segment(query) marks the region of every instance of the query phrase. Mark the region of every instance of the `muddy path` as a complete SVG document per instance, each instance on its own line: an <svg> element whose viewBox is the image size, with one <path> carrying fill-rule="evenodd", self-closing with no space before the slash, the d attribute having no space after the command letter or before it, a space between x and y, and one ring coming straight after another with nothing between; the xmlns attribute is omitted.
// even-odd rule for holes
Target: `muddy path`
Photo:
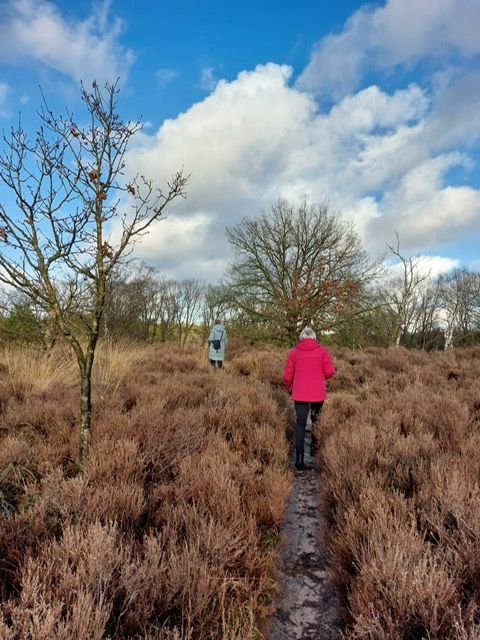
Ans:
<svg viewBox="0 0 480 640"><path fill-rule="evenodd" d="M281 550L278 580L280 591L275 603L276 612L267 625L265 632L267 640L340 640L338 605L337 599L331 584L328 567L329 559L328 550L321 546L323 522L318 508L320 487L319 482L319 474L313 458L309 455L310 447L310 425L307 425L305 463L308 468L303 471L295 471L294 484L284 522L282 533L283 541Z"/></svg>

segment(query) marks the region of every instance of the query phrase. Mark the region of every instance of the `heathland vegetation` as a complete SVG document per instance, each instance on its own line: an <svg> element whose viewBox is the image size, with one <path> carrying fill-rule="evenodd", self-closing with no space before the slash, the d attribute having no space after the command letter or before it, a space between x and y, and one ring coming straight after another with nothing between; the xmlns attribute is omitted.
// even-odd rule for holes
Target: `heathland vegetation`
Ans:
<svg viewBox="0 0 480 640"><path fill-rule="evenodd" d="M371 349L361 352L340 351L336 353L339 372L332 384L332 395L319 432L321 439L322 509L329 523L327 543L332 550L337 587L343 595L349 640L388 640L393 639L472 640L480 637L480 468L478 452L480 445L480 350L476 348L429 354L419 351Z"/></svg>
<svg viewBox="0 0 480 640"><path fill-rule="evenodd" d="M184 195L187 179L180 172L159 192L144 176L125 178L123 158L130 138L139 130L136 122L123 122L116 113L116 88L107 86L105 94L97 85L81 92L91 125L79 127L71 114L57 118L45 107L41 114L43 126L33 144L22 129L12 131L0 156L0 180L11 193L9 204L0 204L0 280L6 284L0 320L0 637L6 640L98 639L253 640L259 637L275 591L274 569L280 526L292 480L288 462L289 399L280 382L287 348L306 324L314 324L321 341L331 345L338 369L320 426L321 510L328 523L326 542L332 550L334 583L343 597L345 633L348 640L473 640L480 637L479 386L480 273L463 268L432 278L420 256L403 256L399 238L388 248L395 265L366 255L356 231L324 204L275 202L270 210L226 230L234 255L222 281L210 285L195 278L171 280L151 266L125 261L134 243L174 199ZM211 370L203 347L213 320L224 319L230 338L225 371Z"/></svg>
<svg viewBox="0 0 480 640"><path fill-rule="evenodd" d="M50 351L6 348L1 359L0 416L0 637L7 639L99 638L232 639L261 638L262 620L269 614L275 589L274 570L281 522L292 481L288 463L289 400L280 383L286 349L271 346L251 347L234 340L225 372L212 370L198 346L100 346L94 377L94 437L88 462L80 475L76 463L77 369L58 346ZM472 640L479 637L480 468L477 455L480 444L480 351L472 348L433 353L378 348L356 351L334 348L333 353L338 369L318 432L320 440L321 510L328 525L324 541L332 552L332 585L342 596L344 632L349 640L433 639Z"/></svg>
<svg viewBox="0 0 480 640"><path fill-rule="evenodd" d="M6 351L0 361L0 635L1 639L92 640L108 637L174 639L253 638L257 624L266 615L273 590L272 569L279 527L290 485L283 411L275 397L277 392L259 378L273 375L281 361L255 356L255 381L234 372L246 365L244 360L233 367L229 375L211 370L203 352L193 346L183 350L165 346L145 348L101 347L94 375L94 442L82 475L76 466L77 371L67 352Z"/></svg>

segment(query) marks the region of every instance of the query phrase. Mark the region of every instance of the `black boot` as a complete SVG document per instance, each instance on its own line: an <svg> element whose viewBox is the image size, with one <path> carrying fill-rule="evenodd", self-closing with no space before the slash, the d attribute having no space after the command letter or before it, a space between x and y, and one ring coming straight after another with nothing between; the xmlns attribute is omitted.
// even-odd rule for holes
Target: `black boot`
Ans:
<svg viewBox="0 0 480 640"><path fill-rule="evenodd" d="M304 458L304 453L303 449L301 450L297 450L296 453L296 457L295 466L297 470L301 470L305 469Z"/></svg>

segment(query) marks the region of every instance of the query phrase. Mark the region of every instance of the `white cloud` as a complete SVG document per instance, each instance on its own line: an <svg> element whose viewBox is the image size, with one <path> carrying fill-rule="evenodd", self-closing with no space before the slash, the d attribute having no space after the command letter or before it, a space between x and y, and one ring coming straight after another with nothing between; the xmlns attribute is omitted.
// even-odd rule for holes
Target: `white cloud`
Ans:
<svg viewBox="0 0 480 640"><path fill-rule="evenodd" d="M213 67L210 66L202 67L200 80L199 87L205 91L211 92L215 87L218 81L218 80L215 76Z"/></svg>
<svg viewBox="0 0 480 640"><path fill-rule="evenodd" d="M179 72L173 69L169 68L161 68L156 71L155 76L157 84L159 88L163 88L170 84L174 80L179 76Z"/></svg>
<svg viewBox="0 0 480 640"><path fill-rule="evenodd" d="M436 103L416 84L389 94L374 85L343 99L327 113L320 112L313 96L291 85L291 67L268 64L241 74L232 82L220 81L211 95L174 119L166 121L154 135L143 135L128 155L128 171L143 173L159 183L182 165L191 176L188 188L188 199L172 206L171 218L153 229L147 242L139 246L139 254L168 269L184 273L202 263L203 272L218 272L218 265L228 260L229 248L224 235L225 227L235 224L245 215L254 215L280 196L296 201L306 196L314 202L329 198L333 210L339 210L355 221L367 247L374 251L383 250L397 228L406 251L425 251L457 239L467 232L477 233L480 220L480 192L470 187L449 186L446 176L452 167L463 165L468 168L470 162L466 153L438 151L453 141L440 142L435 131L444 116Z"/></svg>
<svg viewBox="0 0 480 640"><path fill-rule="evenodd" d="M420 274L430 275L433 278L459 267L461 262L458 259L449 257L434 255L436 256L421 256L418 265Z"/></svg>
<svg viewBox="0 0 480 640"><path fill-rule="evenodd" d="M298 83L300 88L337 99L358 87L366 69L388 70L398 65L411 66L425 57L443 59L455 56L469 58L480 54L480 40L477 35L480 22L480 3L476 0L418 0L414 2L402 0L388 0L383 7L363 7L350 17L341 33L327 36L316 45L309 63L299 78Z"/></svg>
<svg viewBox="0 0 480 640"><path fill-rule="evenodd" d="M108 1L98 3L91 15L84 20L66 19L52 2L45 0L7 0L0 11L0 60L14 64L28 60L33 60L70 77L76 81L96 79L101 82L105 80L115 81L119 76L123 81L133 60L133 53L119 44L119 37L123 30L123 24L120 19L108 19L109 5Z"/></svg>
<svg viewBox="0 0 480 640"><path fill-rule="evenodd" d="M379 207L380 215L370 221L368 229L373 236L393 237L394 230L397 230L403 243L410 248L421 249L426 246L436 246L444 244L463 235L467 232L476 230L480 221L480 191L469 187L449 186L444 184L444 173L452 167L465 162L465 158L458 152L427 160L414 168L405 175L394 190L386 193Z"/></svg>
<svg viewBox="0 0 480 640"><path fill-rule="evenodd" d="M428 139L427 144L431 145L434 150L443 150L460 145L466 145L470 147L478 142L480 138L480 110L479 106L480 94L480 71L478 67L467 71L457 70L440 85L435 100L435 111L429 120L425 129L425 135Z"/></svg>
<svg viewBox="0 0 480 640"><path fill-rule="evenodd" d="M272 64L258 67L254 72L242 72L236 80L230 83L221 80L213 93L173 120L166 120L154 138L144 138L146 144L131 151L129 156L130 166L159 180L171 174L176 168L184 166L187 173L193 173L188 189L189 197L185 205L189 210L216 211L226 208L224 219L231 220L239 209L232 210L232 200L245 202L257 198L257 186L268 184L272 172L282 171L287 159L282 144L294 135L294 129L302 134L301 118L309 119L315 108L313 100L286 86L292 69Z"/></svg>
<svg viewBox="0 0 480 640"><path fill-rule="evenodd" d="M8 113L6 109L6 104L8 95L10 91L10 86L4 82L0 82L0 117L6 116Z"/></svg>
<svg viewBox="0 0 480 640"><path fill-rule="evenodd" d="M347 134L352 131L359 132L363 131L370 132L378 128L389 128L396 127L401 124L417 121L427 112L428 101L422 89L413 83L406 90L397 90L394 94L390 95L384 92L378 87L373 85L352 96L347 96L332 109L328 117L340 125L343 132ZM344 130L345 125L349 128Z"/></svg>
<svg viewBox="0 0 480 640"><path fill-rule="evenodd" d="M436 255L419 255L415 257L416 271L420 277L429 276L433 279L454 269L460 266L460 261L454 258ZM404 268L401 262L395 262L388 265L387 277L389 276L398 277L403 275ZM405 258L409 257L407 254Z"/></svg>
<svg viewBox="0 0 480 640"><path fill-rule="evenodd" d="M183 278L194 277L214 281L219 279L222 275L225 263L225 256L223 252L220 258L215 250L210 253L204 249L209 245L209 237L211 233L212 221L208 215L198 212L192 214L186 213L180 216L174 215L175 207L172 207L171 215L167 215L153 224L150 228L149 233L142 237L137 248L137 254L144 260L151 264L161 263L163 272L167 277ZM119 241L121 234L121 225L119 223L112 228L111 239L114 244Z"/></svg>
<svg viewBox="0 0 480 640"><path fill-rule="evenodd" d="M208 217L200 213L184 216L180 219L171 216L157 222L152 229L153 232L142 240L142 253L147 259L154 259L159 253L164 260L173 266L178 264L196 252L205 239L209 223Z"/></svg>

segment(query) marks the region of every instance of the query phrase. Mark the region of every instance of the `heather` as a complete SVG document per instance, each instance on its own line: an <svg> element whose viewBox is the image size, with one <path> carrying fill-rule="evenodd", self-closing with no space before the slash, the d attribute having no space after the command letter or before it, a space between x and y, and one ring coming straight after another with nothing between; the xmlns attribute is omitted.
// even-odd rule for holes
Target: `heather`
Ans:
<svg viewBox="0 0 480 640"><path fill-rule="evenodd" d="M264 357L248 375L243 370L249 358L233 345L230 371L211 371L202 350L195 347L136 347L106 345L99 350L94 378L93 419L95 438L84 470L78 468L78 373L67 352L57 349L47 353L30 349L4 351L0 357L0 638L38 639L153 638L173 640L256 637L258 625L268 612L274 585L272 576L278 532L290 486L286 462L285 413L278 401L282 393L272 386L282 355Z"/></svg>
<svg viewBox="0 0 480 640"><path fill-rule="evenodd" d="M336 351L338 374L332 382L328 406L322 418L321 439L322 510L329 523L327 541L333 552L336 585L343 597L345 608L346 638L350 640L422 640L472 640L480 637L480 465L478 452L480 448L480 354L479 348L427 354L399 349L372 349L362 352Z"/></svg>
<svg viewBox="0 0 480 640"><path fill-rule="evenodd" d="M67 351L9 348L0 353L0 638L136 638L168 640L259 638L275 592L275 567L281 523L290 487L287 438L293 420L288 397L281 387L286 350L263 345L248 346L232 338L225 371L213 371L198 347L101 345L94 374L94 440L86 468L77 467L78 373ZM321 513L327 524L324 543L331 549L333 585L342 598L345 639L350 640L472 640L480 638L480 459L480 350L473 348L431 353L404 350L371 348L361 351L333 349L337 369L319 427L320 451Z"/></svg>

